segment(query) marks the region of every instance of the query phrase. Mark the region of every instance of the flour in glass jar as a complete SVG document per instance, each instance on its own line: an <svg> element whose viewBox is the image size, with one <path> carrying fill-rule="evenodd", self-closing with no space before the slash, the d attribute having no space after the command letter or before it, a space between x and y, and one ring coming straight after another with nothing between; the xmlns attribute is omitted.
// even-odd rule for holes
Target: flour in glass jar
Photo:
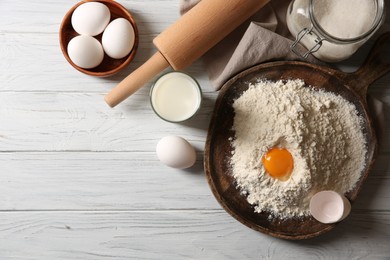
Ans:
<svg viewBox="0 0 390 260"><path fill-rule="evenodd" d="M376 3L374 0L321 0L313 1L314 8L313 9L314 15L318 21L319 25L328 33L336 37L345 39L358 37L370 30L374 22L377 8Z"/></svg>
<svg viewBox="0 0 390 260"><path fill-rule="evenodd" d="M322 39L319 49L312 54L322 61L334 62L343 60L351 56L361 46L367 41L374 31L378 29L381 23L381 6L380 2L385 0L293 0L290 5L289 11L286 18L288 27L290 31L294 36L298 36L304 28L308 29L313 28L314 32L307 35L299 40L306 48L310 49L314 47L319 40L318 37ZM313 15L308 15L311 8ZM320 27L322 32L318 33Z"/></svg>
<svg viewBox="0 0 390 260"><path fill-rule="evenodd" d="M254 206L255 212L269 212L270 216L282 219L305 216L309 216L309 202L312 195L321 190L333 190L343 194L354 188L364 169L367 150L364 136L362 130L362 119L359 115L354 105L343 98L332 93L305 87L303 80L273 81L261 81L249 87L233 104L235 113L233 129L236 136L230 141L233 148L230 164L237 186L246 197L247 201ZM285 148L291 153L294 163L291 175L287 181L282 181L272 177L266 172L261 159L270 149L276 147Z"/></svg>

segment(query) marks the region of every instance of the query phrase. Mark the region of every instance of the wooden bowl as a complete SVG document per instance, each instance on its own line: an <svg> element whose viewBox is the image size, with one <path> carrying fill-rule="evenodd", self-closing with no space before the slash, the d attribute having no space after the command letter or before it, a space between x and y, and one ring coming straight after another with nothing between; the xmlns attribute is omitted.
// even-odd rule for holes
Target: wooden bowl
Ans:
<svg viewBox="0 0 390 260"><path fill-rule="evenodd" d="M68 62L76 69L81 72L92 76L103 77L107 77L112 75L118 72L127 66L135 56L138 46L139 36L137 26L135 21L131 14L123 6L116 2L112 0L102 0L94 1L86 0L78 3L71 8L64 17L60 27L59 34L60 46L63 54ZM79 67L72 62L67 52L67 48L68 44L72 38L79 35L73 28L71 24L71 17L75 9L82 4L87 2L98 2L102 3L106 5L110 11L111 15L110 22L115 19L120 18L124 18L128 20L132 25L134 29L135 35L135 40L133 48L131 52L125 57L121 59L115 59L111 58L106 54L104 54L104 58L101 64L95 68L89 69L84 69ZM94 37L101 42L102 34L100 34Z"/></svg>
<svg viewBox="0 0 390 260"><path fill-rule="evenodd" d="M377 142L373 122L370 117L366 101L366 95L368 86L377 79L390 71L389 56L382 53L389 49L390 41L390 32L379 39L371 52L364 65L356 72L349 74L331 69L302 62L277 62L262 64L248 69L234 77L225 84L219 94L212 117L208 132L205 148L205 170L209 185L214 195L223 208L240 222L253 229L279 238L295 240L312 238L331 230L337 224L324 224L317 221L312 217L299 218L292 218L283 220L275 218L269 219L270 213L266 212L256 213L253 206L249 204L244 196L236 186L230 165L230 160L233 149L229 140L233 139L235 134L232 128L235 114L233 106L234 101L248 88L249 83L256 83L259 79L275 81L293 79L303 79L306 84L341 96L355 105L359 115L363 118L362 129L367 145L367 154L365 160L366 165L354 189L344 194L351 202L355 200L361 188L371 169L377 153Z"/></svg>

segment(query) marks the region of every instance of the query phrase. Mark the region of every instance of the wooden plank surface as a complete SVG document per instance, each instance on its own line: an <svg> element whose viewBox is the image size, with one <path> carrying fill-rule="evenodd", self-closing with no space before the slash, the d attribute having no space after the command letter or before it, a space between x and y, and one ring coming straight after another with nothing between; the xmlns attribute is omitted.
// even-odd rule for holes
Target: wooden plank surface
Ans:
<svg viewBox="0 0 390 260"><path fill-rule="evenodd" d="M0 255L4 259L78 259L82 260L93 259L387 259L390 254L387 229L390 224L389 213L380 212L374 215L364 213L356 213L334 230L320 237L305 241L285 241L257 233L244 227L221 210L168 210L170 211L74 212L65 211L53 212L3 212L0 216L0 241L8 241L0 244Z"/></svg>
<svg viewBox="0 0 390 260"><path fill-rule="evenodd" d="M203 173L203 161L199 152L197 164L187 171L175 170L162 165L158 160L155 154L150 152L101 152L97 153L85 152L55 153L51 152L35 153L19 153L0 153L0 160L0 188L2 195L0 202L0 210L80 210L84 209L97 210L166 209L215 209L219 208L210 191Z"/></svg>
<svg viewBox="0 0 390 260"><path fill-rule="evenodd" d="M0 211L21 210L81 210L85 209L95 210L168 209L216 209L220 208L211 194L202 170L203 161L201 157L203 153L198 153L198 160L195 166L186 171L175 170L161 165L154 153L146 152L101 152L97 153L89 152L39 152L17 153L0 153L0 189L2 193L0 204ZM384 155L379 157L378 162L368 179L354 207L358 210L378 211L390 209L388 188L390 184L389 171L387 166L384 170L388 156Z"/></svg>
<svg viewBox="0 0 390 260"><path fill-rule="evenodd" d="M78 150L101 151L153 151L159 139L166 135L173 134L180 135L187 139L199 149L203 149L204 140L213 107L213 101L216 93L209 94L205 93L201 111L189 121L183 124L174 124L163 121L155 115L150 106L148 94L146 93L133 96L123 104L114 109L109 108L103 100L104 94L86 93L18 92L1 92L0 99L1 106L0 113L2 123L0 127L0 151L23 151L30 150L57 151Z"/></svg>
<svg viewBox="0 0 390 260"><path fill-rule="evenodd" d="M330 233L308 241L284 241L255 232L239 223L222 210L211 193L203 172L203 148L212 111L217 94L212 89L202 62L197 62L187 70L201 83L204 98L201 110L196 117L184 124L172 124L161 120L152 111L149 102L150 83L115 109L110 109L103 101L103 96L125 76L145 61L155 50L151 40L178 18L179 0L124 0L118 1L132 12L137 22L140 33L139 51L130 66L116 76L102 79L83 75L66 63L58 45L58 31L63 15L78 1L20 0L0 0L0 33L0 259L246 259L359 259L388 259L390 234L390 166L390 74L371 86L370 94L384 102L385 126L380 155L374 168L354 205L351 216ZM187 138L197 149L197 161L194 167L185 171L168 168L159 162L155 153L155 146L161 137L174 134ZM346 71L355 71L367 53L368 46L349 60L337 66ZM390 31L389 16L381 31Z"/></svg>

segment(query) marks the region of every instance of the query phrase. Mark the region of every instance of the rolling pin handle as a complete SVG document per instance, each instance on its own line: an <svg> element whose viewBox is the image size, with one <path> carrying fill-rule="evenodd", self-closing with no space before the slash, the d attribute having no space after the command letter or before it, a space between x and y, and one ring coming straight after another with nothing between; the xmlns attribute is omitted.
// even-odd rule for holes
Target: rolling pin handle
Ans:
<svg viewBox="0 0 390 260"><path fill-rule="evenodd" d="M162 54L160 52L156 52L152 57L127 77L105 96L105 101L110 107L114 107L130 96L144 85L150 80L165 69L169 67L169 64Z"/></svg>

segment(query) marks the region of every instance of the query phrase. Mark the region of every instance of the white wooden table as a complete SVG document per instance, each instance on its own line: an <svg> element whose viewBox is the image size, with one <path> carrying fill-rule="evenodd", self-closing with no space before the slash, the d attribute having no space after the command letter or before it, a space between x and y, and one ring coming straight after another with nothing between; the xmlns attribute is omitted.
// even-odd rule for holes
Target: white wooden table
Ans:
<svg viewBox="0 0 390 260"><path fill-rule="evenodd" d="M261 259L312 258L389 259L390 255L390 116L390 76L380 79L369 91L385 103L386 126L383 144L377 163L354 206L350 217L331 232L315 239L294 242L277 239L254 231L236 221L219 206L208 187L203 170L203 149L210 117L217 93L213 92L201 62L195 64L187 70L199 80L204 92L204 102L200 113L186 124L173 124L162 121L153 113L149 104L149 84L115 109L110 109L103 101L103 96L127 74L144 62L154 51L151 39L178 18L178 0L124 0L118 1L133 13L138 24L140 33L140 46L135 59L129 67L118 75L107 79L95 78L79 73L65 61L58 44L58 29L63 16L77 1L29 0L0 0L0 31L0 259L184 259ZM170 134L182 136L190 141L196 148L198 157L196 165L188 171L175 170L160 164L155 153L155 146L159 139ZM354 69L367 52L362 51L342 66L347 70ZM388 21L385 29L390 30Z"/></svg>

